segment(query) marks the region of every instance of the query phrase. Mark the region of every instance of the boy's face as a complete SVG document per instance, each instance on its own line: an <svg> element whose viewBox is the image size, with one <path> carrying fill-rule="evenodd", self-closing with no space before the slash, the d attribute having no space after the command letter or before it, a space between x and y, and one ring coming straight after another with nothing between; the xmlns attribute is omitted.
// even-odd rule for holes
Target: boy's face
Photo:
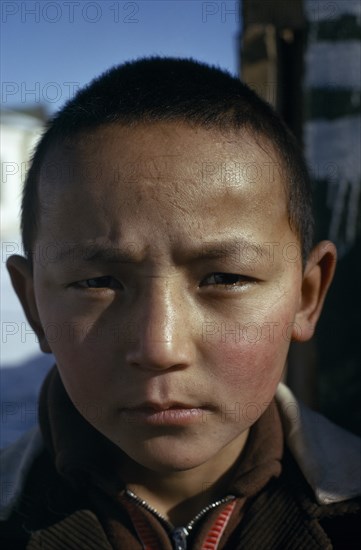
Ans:
<svg viewBox="0 0 361 550"><path fill-rule="evenodd" d="M158 124L130 128L117 125L104 127L49 155L40 181L41 219L34 261L34 291L38 315L69 396L84 417L139 464L158 471L183 470L206 463L232 446L242 447L247 431L270 403L281 378L291 337L301 337L302 273L299 243L288 222L285 196L275 155L262 143L258 145L248 134L242 138L174 123Z"/></svg>

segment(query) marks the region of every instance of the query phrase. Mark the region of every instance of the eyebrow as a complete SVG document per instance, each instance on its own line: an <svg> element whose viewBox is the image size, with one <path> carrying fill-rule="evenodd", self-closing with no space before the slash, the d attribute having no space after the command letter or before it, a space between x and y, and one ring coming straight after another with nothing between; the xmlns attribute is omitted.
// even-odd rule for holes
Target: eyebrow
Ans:
<svg viewBox="0 0 361 550"><path fill-rule="evenodd" d="M267 247L267 243L257 243L244 238L243 237L226 240L207 241L201 244L201 249L190 253L190 260L206 260L221 259L227 257L237 257L238 259L250 257L253 260L263 258L269 255L269 247Z"/></svg>
<svg viewBox="0 0 361 550"><path fill-rule="evenodd" d="M270 255L269 243L257 243L241 237L222 240L205 241L195 246L176 250L175 257L177 263L196 263L202 261L216 260L228 258L239 261L258 261ZM82 261L85 263L96 263L100 264L119 263L135 264L140 263L145 260L145 254L136 248L135 243L130 243L125 246L116 246L101 244L88 244L86 243L73 246L63 247L57 256L57 261Z"/></svg>
<svg viewBox="0 0 361 550"><path fill-rule="evenodd" d="M56 257L56 261L79 261L98 263L136 263L139 259L139 254L136 253L135 249L135 245L131 244L122 248L120 247L98 244L80 243L74 246L68 245L69 246L63 245Z"/></svg>

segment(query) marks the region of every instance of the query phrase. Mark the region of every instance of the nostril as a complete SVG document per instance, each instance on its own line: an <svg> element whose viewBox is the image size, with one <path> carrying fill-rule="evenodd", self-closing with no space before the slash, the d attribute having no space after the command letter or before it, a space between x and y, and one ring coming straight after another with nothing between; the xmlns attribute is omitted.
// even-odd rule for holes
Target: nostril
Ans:
<svg viewBox="0 0 361 550"><path fill-rule="evenodd" d="M139 342L130 349L126 355L126 361L129 366L154 370L160 370L178 367L183 367L192 364L191 344L187 345L181 338L170 337L170 334L167 338L158 336L154 338L148 337L139 340Z"/></svg>

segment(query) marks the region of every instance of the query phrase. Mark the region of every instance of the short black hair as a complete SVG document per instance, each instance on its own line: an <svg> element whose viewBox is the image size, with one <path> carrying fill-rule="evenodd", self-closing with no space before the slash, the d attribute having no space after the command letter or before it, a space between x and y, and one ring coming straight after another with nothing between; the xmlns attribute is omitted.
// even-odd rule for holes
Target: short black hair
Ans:
<svg viewBox="0 0 361 550"><path fill-rule="evenodd" d="M223 131L248 129L257 137L269 139L279 156L284 175L283 181L286 192L289 223L291 228L297 235L301 245L303 261L307 259L313 244L313 219L310 181L306 164L299 146L295 138L272 107L241 81L227 72L194 60L163 57L148 57L115 66L92 81L75 95L48 123L44 133L35 150L24 186L22 201L21 226L23 245L26 257L31 261L32 251L36 238L40 213L38 193L39 174L47 154L51 148L66 140L105 124L121 123L125 125L163 121L184 121L196 126L219 129Z"/></svg>

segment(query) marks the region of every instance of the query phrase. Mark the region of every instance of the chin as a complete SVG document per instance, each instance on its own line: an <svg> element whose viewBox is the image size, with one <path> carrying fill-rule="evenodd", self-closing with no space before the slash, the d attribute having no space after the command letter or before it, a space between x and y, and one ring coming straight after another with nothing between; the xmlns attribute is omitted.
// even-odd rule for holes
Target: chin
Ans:
<svg viewBox="0 0 361 550"><path fill-rule="evenodd" d="M138 446L136 449L132 448L131 449L120 446L131 460L145 468L156 472L165 474L170 473L190 470L202 465L212 458L214 451L209 453L203 448L201 452L199 447L193 448L185 443L181 444L168 443L165 445L158 445L148 441Z"/></svg>

